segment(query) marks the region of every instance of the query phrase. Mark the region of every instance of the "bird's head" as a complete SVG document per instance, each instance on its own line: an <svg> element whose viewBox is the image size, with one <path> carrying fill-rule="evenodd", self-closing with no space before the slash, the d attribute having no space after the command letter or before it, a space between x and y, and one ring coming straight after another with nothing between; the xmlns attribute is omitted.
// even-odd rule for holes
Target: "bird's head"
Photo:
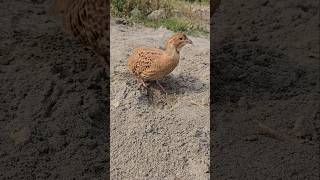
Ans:
<svg viewBox="0 0 320 180"><path fill-rule="evenodd" d="M181 48L187 44L193 44L193 42L189 39L188 38L185 33L181 32L180 32L178 33L177 33L170 37L166 42L166 49L171 48L175 48L179 53L181 49Z"/></svg>

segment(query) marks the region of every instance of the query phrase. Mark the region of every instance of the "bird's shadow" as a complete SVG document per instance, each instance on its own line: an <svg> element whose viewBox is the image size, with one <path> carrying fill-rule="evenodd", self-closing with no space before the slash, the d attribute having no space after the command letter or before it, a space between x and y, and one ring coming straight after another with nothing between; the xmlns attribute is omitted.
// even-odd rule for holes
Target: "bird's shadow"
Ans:
<svg viewBox="0 0 320 180"><path fill-rule="evenodd" d="M192 93L198 93L206 91L209 91L209 83L210 82L206 83L196 77L192 76L188 74L174 75L169 75L163 79L159 81L166 91L166 93L162 91L160 87L156 83L155 81L151 81L147 82L148 86L147 88L141 86L141 83L134 79L131 74L127 73L121 73L123 77L129 77L127 78L123 78L127 80L126 84L130 87L129 88L135 91L139 91L142 97L138 99L143 99L147 100L148 104L152 104L164 101L167 103L171 101L175 101L177 95L185 94L186 95Z"/></svg>
<svg viewBox="0 0 320 180"><path fill-rule="evenodd" d="M161 84L166 90L168 94L181 94L196 93L203 92L207 90L209 91L209 84L204 83L203 81L194 76L192 76L188 74L182 74L184 75L180 75L176 76L170 75L159 81ZM154 84L152 85L157 87L157 86L155 82L151 82Z"/></svg>

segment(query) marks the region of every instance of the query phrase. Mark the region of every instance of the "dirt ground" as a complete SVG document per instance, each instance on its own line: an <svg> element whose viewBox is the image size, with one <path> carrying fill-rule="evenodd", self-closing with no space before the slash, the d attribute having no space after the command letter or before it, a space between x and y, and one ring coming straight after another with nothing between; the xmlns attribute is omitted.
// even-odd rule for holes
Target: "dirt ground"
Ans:
<svg viewBox="0 0 320 180"><path fill-rule="evenodd" d="M211 63L212 99L212 116L211 147L212 179L319 179L319 143L320 139L319 102L319 21L319 1L306 1L292 0L286 1L268 0L264 1L246 0L233 0L231 1L222 1L221 6L214 17L211 40L211 45L212 58Z"/></svg>
<svg viewBox="0 0 320 180"><path fill-rule="evenodd" d="M111 25L111 110L111 134L111 179L171 179L178 178L186 180L201 179L209 179L209 135L210 131L209 94L209 66L210 46L209 39L190 37L194 43L194 46L185 46L181 53L181 58L178 66L171 75L159 82L168 90L168 95L162 93L156 84L152 84L149 90L142 89L128 70L127 65L127 58L135 47L161 47L172 32L162 28L154 29L137 26L132 27L116 24L112 20Z"/></svg>
<svg viewBox="0 0 320 180"><path fill-rule="evenodd" d="M40 1L18 0L6 1L0 0L0 7L0 120L0 179L106 179L107 166L106 145L107 140L106 119L108 115L105 97L105 79L104 68L98 64L97 58L92 51L82 47L71 38L62 33L59 21L47 16L45 12L51 1Z"/></svg>

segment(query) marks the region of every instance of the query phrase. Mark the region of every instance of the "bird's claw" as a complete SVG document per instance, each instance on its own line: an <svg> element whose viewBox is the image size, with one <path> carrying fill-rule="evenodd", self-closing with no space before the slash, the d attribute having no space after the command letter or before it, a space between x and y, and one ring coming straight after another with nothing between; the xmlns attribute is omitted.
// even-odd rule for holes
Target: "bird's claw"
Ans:
<svg viewBox="0 0 320 180"><path fill-rule="evenodd" d="M159 81L156 81L157 84L166 95L167 95L167 93L163 86L161 85Z"/></svg>

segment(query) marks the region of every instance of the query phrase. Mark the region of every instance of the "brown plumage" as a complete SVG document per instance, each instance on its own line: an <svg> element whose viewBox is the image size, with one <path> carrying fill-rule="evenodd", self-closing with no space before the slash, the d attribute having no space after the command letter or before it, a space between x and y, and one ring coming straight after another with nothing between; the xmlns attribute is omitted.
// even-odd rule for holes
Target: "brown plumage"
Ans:
<svg viewBox="0 0 320 180"><path fill-rule="evenodd" d="M61 14L63 18L63 22L65 31L71 34L81 43L85 46L93 48L97 53L99 55L103 57L105 62L109 65L109 57L108 53L109 45L109 3L105 0L56 0L53 5L49 10L49 15L56 15Z"/></svg>
<svg viewBox="0 0 320 180"><path fill-rule="evenodd" d="M142 85L146 87L145 81L151 81L155 80L164 92L164 89L157 80L161 79L170 73L175 69L179 62L180 56L180 52L181 48L187 44L192 44L192 40L188 39L185 33L176 33L166 41L165 50L158 49L154 48L138 48L134 49L132 54L128 57L128 64L129 68L138 80L142 81Z"/></svg>

